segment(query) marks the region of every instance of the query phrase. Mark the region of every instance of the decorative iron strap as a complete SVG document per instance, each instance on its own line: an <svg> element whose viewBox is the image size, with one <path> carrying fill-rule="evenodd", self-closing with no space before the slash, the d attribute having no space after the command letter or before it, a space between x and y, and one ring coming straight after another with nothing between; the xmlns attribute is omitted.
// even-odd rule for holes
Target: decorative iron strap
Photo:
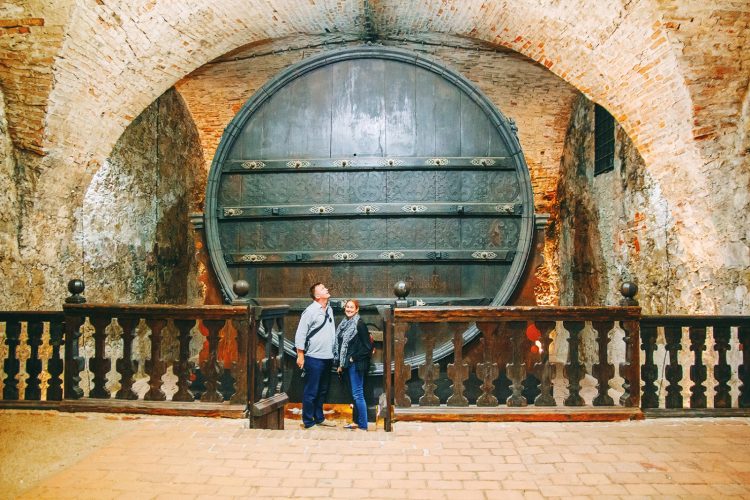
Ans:
<svg viewBox="0 0 750 500"><path fill-rule="evenodd" d="M255 170L264 168L267 165L262 161L256 160L253 160L249 161L244 161L240 164L242 168L249 170Z"/></svg>
<svg viewBox="0 0 750 500"><path fill-rule="evenodd" d="M220 209L221 218L227 219L244 218L260 219L269 218L310 216L308 217L333 216L337 217L386 216L480 216L517 216L522 215L522 203L468 203L464 204L448 203L376 203L370 204L298 205L260 206L224 207Z"/></svg>
<svg viewBox="0 0 750 500"><path fill-rule="evenodd" d="M235 208L225 208L223 213L225 217L230 217L239 216L243 215L243 209Z"/></svg>
<svg viewBox="0 0 750 500"><path fill-rule="evenodd" d="M485 167L489 167L494 166L496 162L494 158L475 158L471 160L472 165L473 165Z"/></svg>
<svg viewBox="0 0 750 500"><path fill-rule="evenodd" d="M356 158L346 158L263 160L252 159L244 160L228 160L224 163L222 172L264 173L277 171L282 172L292 170L319 171L362 170L436 170L515 170L516 166L514 157L387 157L358 157Z"/></svg>
<svg viewBox="0 0 750 500"><path fill-rule="evenodd" d="M497 249L493 250L443 250L439 251L421 250L364 250L350 251L256 252L249 254L227 254L227 265L247 265L248 263L261 265L278 264L334 263L345 261L368 262L385 262L397 260L401 262L470 262L485 261L501 263L511 262L515 254L514 250Z"/></svg>

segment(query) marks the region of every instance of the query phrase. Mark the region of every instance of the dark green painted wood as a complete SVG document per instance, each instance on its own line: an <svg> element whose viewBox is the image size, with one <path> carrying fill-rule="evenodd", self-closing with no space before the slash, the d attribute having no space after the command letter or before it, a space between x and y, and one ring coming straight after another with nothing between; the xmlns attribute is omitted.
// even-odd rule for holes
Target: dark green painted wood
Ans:
<svg viewBox="0 0 750 500"><path fill-rule="evenodd" d="M461 156L461 135L459 131L459 118L461 107L461 90L436 74L430 75L434 80L434 93L433 104L435 111L434 121L435 137L435 156L446 157Z"/></svg>
<svg viewBox="0 0 750 500"><path fill-rule="evenodd" d="M485 113L465 94L461 94L460 105L460 122L461 156L489 156L489 134L490 126L489 121Z"/></svg>
<svg viewBox="0 0 750 500"><path fill-rule="evenodd" d="M381 59L357 59L342 62L330 66L333 80L331 88L333 94L331 128L332 129L330 157L379 156L385 155L385 114L384 95L386 87L385 74L385 61Z"/></svg>
<svg viewBox="0 0 750 500"><path fill-rule="evenodd" d="M416 66L400 63L388 65L393 67L388 69L385 79L387 83L387 89L384 93L385 107L385 154L389 156L408 157L416 155L417 148L416 117L416 95L418 91L416 84L416 74L417 70Z"/></svg>

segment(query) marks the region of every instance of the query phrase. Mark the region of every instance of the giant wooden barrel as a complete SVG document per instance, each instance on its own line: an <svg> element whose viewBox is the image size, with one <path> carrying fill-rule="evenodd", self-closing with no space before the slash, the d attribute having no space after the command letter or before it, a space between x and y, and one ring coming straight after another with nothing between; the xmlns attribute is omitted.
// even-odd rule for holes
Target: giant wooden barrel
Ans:
<svg viewBox="0 0 750 500"><path fill-rule="evenodd" d="M334 305L352 296L367 306L394 302L393 284L402 279L411 284L411 298L426 304L505 304L518 285L531 248L533 224L533 202L529 173L512 122L503 116L476 87L459 74L420 54L381 47L363 47L324 53L288 68L256 92L227 127L214 159L208 179L205 219L208 250L227 302L236 298L231 285L241 278L250 284L249 298L260 304L288 303L296 312L286 328L291 341L300 311L309 304L308 287L320 280L332 291ZM424 356L418 342L410 348L412 367ZM436 349L436 359L451 353L452 348L448 342ZM473 328L464 333L467 340L477 333Z"/></svg>

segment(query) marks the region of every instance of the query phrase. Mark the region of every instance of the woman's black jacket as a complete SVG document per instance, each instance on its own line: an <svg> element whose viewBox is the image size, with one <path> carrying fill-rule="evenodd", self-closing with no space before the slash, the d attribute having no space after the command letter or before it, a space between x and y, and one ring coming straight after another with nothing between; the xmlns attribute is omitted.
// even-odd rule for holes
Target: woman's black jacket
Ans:
<svg viewBox="0 0 750 500"><path fill-rule="evenodd" d="M357 334L350 340L347 352L347 357L353 360L357 365L357 369L366 369L369 364L370 357L372 353L372 346L370 339L369 329L362 319L360 318L357 324ZM341 349L341 346L339 346L339 353ZM336 359L333 363L337 363Z"/></svg>

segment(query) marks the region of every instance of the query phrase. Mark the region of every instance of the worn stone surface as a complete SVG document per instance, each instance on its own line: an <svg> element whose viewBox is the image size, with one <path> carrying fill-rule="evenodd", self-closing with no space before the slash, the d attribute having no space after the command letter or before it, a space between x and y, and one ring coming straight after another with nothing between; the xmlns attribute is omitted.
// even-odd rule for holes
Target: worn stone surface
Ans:
<svg viewBox="0 0 750 500"><path fill-rule="evenodd" d="M0 267L4 273L12 274L12 265L18 262L19 257L18 240L18 226L20 219L17 184L18 180L14 150L8 131L7 120L5 114L4 96L0 90L0 179L3 179L3 188L0 192Z"/></svg>
<svg viewBox="0 0 750 500"><path fill-rule="evenodd" d="M746 419L667 419L606 423L426 423L396 422L392 434L381 431L355 432L331 428L276 431L245 429L242 422L228 419L143 417L134 422L115 420L103 425L102 416L86 415L86 423L109 430L106 438L86 440L93 452L76 463L69 463L57 474L40 479L21 498L53 498L161 496L308 498L518 498L575 497L579 498L624 497L693 497L708 498L747 497L750 461L750 430ZM41 451L39 431L47 428L39 415L26 416L35 434L23 434L12 441L17 446ZM56 417L58 434L84 437L79 428L62 416ZM13 412L8 420L23 418Z"/></svg>
<svg viewBox="0 0 750 500"><path fill-rule="evenodd" d="M196 296L194 246L188 216L191 211L201 210L205 177L196 129L177 92L169 91L147 108L125 131L110 156L95 176L85 195L81 212L84 268L82 276L87 284L87 297L90 301L107 302L169 303L194 303L201 298Z"/></svg>
<svg viewBox="0 0 750 500"><path fill-rule="evenodd" d="M665 313L670 302L675 271L668 254L668 241L674 245L669 211L658 187L648 174L643 160L622 128L615 123L615 149L614 170L594 176L594 103L581 96L571 119L563 156L557 196L559 209L552 219L550 244L558 254L560 301L561 305L616 305L622 297L619 291L622 281L634 281L640 285L639 297L646 313Z"/></svg>

